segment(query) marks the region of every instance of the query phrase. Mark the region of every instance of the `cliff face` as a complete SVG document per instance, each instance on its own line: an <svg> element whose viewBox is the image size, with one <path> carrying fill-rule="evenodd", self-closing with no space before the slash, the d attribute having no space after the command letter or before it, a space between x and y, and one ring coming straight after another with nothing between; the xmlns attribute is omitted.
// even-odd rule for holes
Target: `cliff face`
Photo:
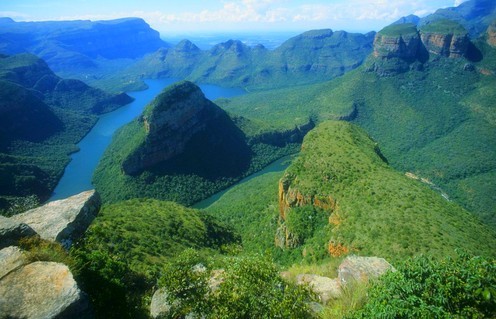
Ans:
<svg viewBox="0 0 496 319"><path fill-rule="evenodd" d="M377 58L386 59L397 58L411 61L416 59L419 48L421 44L419 35L414 24L403 24L399 25L394 25L387 27L375 35L374 43L373 56Z"/></svg>
<svg viewBox="0 0 496 319"><path fill-rule="evenodd" d="M233 147L237 145L242 148L245 144L243 135L235 127L225 112L205 97L200 88L190 82L184 81L164 90L147 108L140 120L145 136L141 144L122 162L122 168L126 174L132 175L182 155L188 149L191 153L196 150L187 147L192 144L203 142L202 148L207 148L211 151L215 150L217 145L228 144ZM232 153L234 157L242 155L233 151ZM208 162L209 158L197 159ZM233 160L228 156L225 160ZM222 136L225 132L227 136ZM246 151L244 148L242 153Z"/></svg>
<svg viewBox="0 0 496 319"><path fill-rule="evenodd" d="M470 43L468 32L459 24L450 20L437 20L425 25L420 28L421 37L423 44L429 53L453 58L460 58L465 56Z"/></svg>
<svg viewBox="0 0 496 319"><path fill-rule="evenodd" d="M432 55L438 55L451 58L461 58L466 56L471 43L467 32L461 25L456 22L449 20L438 20L422 26L419 31L414 23L399 24L395 23L378 32L375 38L373 54L367 63L369 64L367 70L374 71L382 76L388 76L407 71L413 68L421 69L424 62L428 61Z"/></svg>
<svg viewBox="0 0 496 319"><path fill-rule="evenodd" d="M467 34L459 36L460 35L447 34L425 33L421 34L422 41L428 51L433 54L440 55L453 58L459 58L464 56L467 50L469 43L468 35Z"/></svg>

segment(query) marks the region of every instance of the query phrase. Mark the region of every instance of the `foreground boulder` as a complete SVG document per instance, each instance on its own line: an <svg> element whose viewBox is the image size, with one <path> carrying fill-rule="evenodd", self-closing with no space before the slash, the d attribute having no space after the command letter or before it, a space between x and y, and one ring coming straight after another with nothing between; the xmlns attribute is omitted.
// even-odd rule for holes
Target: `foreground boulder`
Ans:
<svg viewBox="0 0 496 319"><path fill-rule="evenodd" d="M19 268L18 268L2 278L0 282L0 313L2 317L11 318L91 318L92 314L88 298L78 287L68 267L62 264L53 262L35 262Z"/></svg>
<svg viewBox="0 0 496 319"><path fill-rule="evenodd" d="M73 241L81 236L96 216L101 205L100 196L93 190L89 190L65 199L52 202L18 215L13 216L11 219L15 221L27 224L37 232L41 238L62 243L65 247L69 247Z"/></svg>
<svg viewBox="0 0 496 319"><path fill-rule="evenodd" d="M0 249L13 245L16 245L19 239L31 236L36 235L36 232L29 226L22 222L18 221L2 216L0 216Z"/></svg>
<svg viewBox="0 0 496 319"><path fill-rule="evenodd" d="M321 304L326 305L329 300L338 298L342 296L343 289L349 289L354 290L354 283L365 283L372 279L377 278L389 271L395 271L394 267L388 263L385 259L377 257L362 257L353 255L345 258L338 268L338 278L330 278L312 274L300 274L296 276L296 283L299 285L307 285L318 297ZM283 278L286 275L282 274Z"/></svg>
<svg viewBox="0 0 496 319"><path fill-rule="evenodd" d="M299 274L296 279L297 284L302 285L308 285L312 290L319 298L320 303L325 304L330 300L340 297L342 292L341 287L340 281L336 278L332 279L327 277L320 276L312 274Z"/></svg>
<svg viewBox="0 0 496 319"><path fill-rule="evenodd" d="M344 286L354 282L365 282L379 277L388 271L395 271L394 267L385 260L384 258L374 257L348 256L340 265L338 271L338 278L342 286Z"/></svg>
<svg viewBox="0 0 496 319"><path fill-rule="evenodd" d="M12 271L23 265L27 262L23 251L19 248L15 246L10 246L0 250L0 279Z"/></svg>

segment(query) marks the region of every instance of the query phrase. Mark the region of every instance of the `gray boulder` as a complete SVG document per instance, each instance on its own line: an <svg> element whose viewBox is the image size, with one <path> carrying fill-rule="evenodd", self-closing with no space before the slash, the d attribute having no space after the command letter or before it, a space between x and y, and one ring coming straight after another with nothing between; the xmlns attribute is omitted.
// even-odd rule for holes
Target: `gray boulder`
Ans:
<svg viewBox="0 0 496 319"><path fill-rule="evenodd" d="M320 276L312 274L301 274L296 276L296 283L300 285L308 285L312 290L319 298L320 303L325 304L330 300L340 297L342 292L340 282L337 278L332 279L327 277Z"/></svg>
<svg viewBox="0 0 496 319"><path fill-rule="evenodd" d="M387 262L384 258L373 257L348 256L340 265L338 271L338 278L342 287L354 282L367 282L368 280L377 278L388 271L396 271L392 265Z"/></svg>
<svg viewBox="0 0 496 319"><path fill-rule="evenodd" d="M36 235L36 232L30 227L24 223L2 216L0 216L0 249L17 244L20 238Z"/></svg>
<svg viewBox="0 0 496 319"><path fill-rule="evenodd" d="M42 206L11 217L15 221L27 224L37 232L41 238L62 243L65 247L69 247L73 241L79 238L84 232L96 216L100 208L101 204L100 197L93 189L68 198L48 203Z"/></svg>
<svg viewBox="0 0 496 319"><path fill-rule="evenodd" d="M0 279L12 271L25 264L27 261L23 252L21 249L15 246L10 246L0 250Z"/></svg>
<svg viewBox="0 0 496 319"><path fill-rule="evenodd" d="M168 303L167 299L168 295L164 288L163 288L156 290L152 298L151 304L150 307L150 314L152 318L157 318L165 315L169 313L172 306Z"/></svg>
<svg viewBox="0 0 496 319"><path fill-rule="evenodd" d="M78 287L68 267L62 264L53 262L35 262L30 264L23 266L11 272L0 280L0 314L5 317L10 318L27 318L31 319L44 318L92 318L92 314L88 298Z"/></svg>

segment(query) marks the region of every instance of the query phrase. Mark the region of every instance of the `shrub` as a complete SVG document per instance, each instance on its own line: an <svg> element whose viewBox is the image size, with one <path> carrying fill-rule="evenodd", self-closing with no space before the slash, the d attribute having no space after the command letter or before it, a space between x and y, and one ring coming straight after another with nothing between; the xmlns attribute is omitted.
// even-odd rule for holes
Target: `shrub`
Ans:
<svg viewBox="0 0 496 319"><path fill-rule="evenodd" d="M397 272L391 272L387 274L370 289L368 302L363 309L354 314L351 318L369 318L373 317L390 318L494 318L496 314L496 261L492 259L486 259L482 257L470 257L464 254L459 254L456 259L450 257L439 261L423 256L412 258L399 267Z"/></svg>

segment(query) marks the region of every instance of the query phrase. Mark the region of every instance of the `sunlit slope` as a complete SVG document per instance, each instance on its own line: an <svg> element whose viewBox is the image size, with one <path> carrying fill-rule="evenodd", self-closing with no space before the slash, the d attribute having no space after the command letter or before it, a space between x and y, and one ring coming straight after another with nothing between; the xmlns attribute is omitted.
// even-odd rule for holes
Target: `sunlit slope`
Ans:
<svg viewBox="0 0 496 319"><path fill-rule="evenodd" d="M372 71L367 71L366 65L330 82L284 90L262 92L224 101L220 104L230 112L268 123L266 127L291 128L312 117L318 121L340 118L350 119L361 126L377 141L392 166L404 172L412 172L419 176L429 179L444 190L451 198L482 217L486 222L494 224L496 213L496 185L491 181L496 171L496 123L494 119L494 88L496 84L492 59L494 49L487 46L484 54L487 58L473 65L464 59L454 59L439 57L425 63L421 70L413 70L387 77L382 77Z"/></svg>
<svg viewBox="0 0 496 319"><path fill-rule="evenodd" d="M353 252L358 254L383 256L392 260L418 254L426 254L440 257L460 249L476 254L494 254L496 243L495 233L482 223L473 215L456 204L447 200L427 184L398 172L389 166L380 152L377 145L361 128L349 123L330 121L320 125L306 136L299 156L286 171L279 185L279 201L281 218L276 243L287 249L302 247L307 251L321 257L323 250L334 256ZM326 224L313 223L308 218L319 220L322 213Z"/></svg>

